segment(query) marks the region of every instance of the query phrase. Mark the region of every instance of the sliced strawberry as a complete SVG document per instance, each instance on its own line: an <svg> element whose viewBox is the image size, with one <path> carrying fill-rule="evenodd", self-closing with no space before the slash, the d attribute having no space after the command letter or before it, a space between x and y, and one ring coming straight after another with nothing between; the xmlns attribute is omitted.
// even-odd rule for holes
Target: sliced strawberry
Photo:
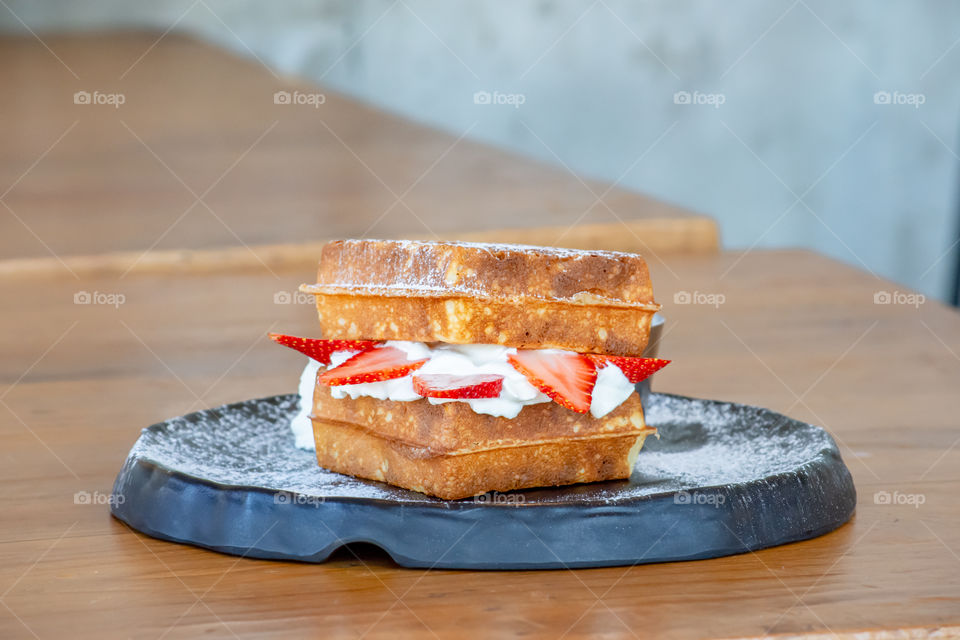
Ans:
<svg viewBox="0 0 960 640"><path fill-rule="evenodd" d="M317 378L320 383L330 386L375 382L403 377L422 366L429 359L409 360L405 352L394 347L378 347L357 354L336 367L327 370Z"/></svg>
<svg viewBox="0 0 960 640"><path fill-rule="evenodd" d="M268 333L270 339L277 343L300 352L315 360L324 364L329 364L331 354L337 351L365 351L375 347L381 342L365 340L327 340L306 338L274 333Z"/></svg>
<svg viewBox="0 0 960 640"><path fill-rule="evenodd" d="M482 374L459 376L444 374L421 374L413 376L413 389L420 395L426 397L463 399L492 398L498 397L502 391L503 376L492 374Z"/></svg>
<svg viewBox="0 0 960 640"><path fill-rule="evenodd" d="M671 362L670 360L651 358L630 357L594 354L586 354L600 369L610 363L617 366L624 374L630 382L635 384L645 379Z"/></svg>
<svg viewBox="0 0 960 640"><path fill-rule="evenodd" d="M588 358L581 354L569 352L561 353L538 350L519 350L514 354L509 355L508 360L512 366L526 377L528 381L560 405L579 413L586 413L590 407L593 390L597 375L594 363Z"/></svg>

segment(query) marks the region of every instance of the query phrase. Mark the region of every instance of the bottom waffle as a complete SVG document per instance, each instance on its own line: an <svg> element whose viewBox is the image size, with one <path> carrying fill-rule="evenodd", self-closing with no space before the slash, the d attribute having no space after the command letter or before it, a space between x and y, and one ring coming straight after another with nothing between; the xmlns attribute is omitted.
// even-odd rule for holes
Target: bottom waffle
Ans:
<svg viewBox="0 0 960 640"><path fill-rule="evenodd" d="M314 417L312 421L319 465L332 471L383 482L446 499L459 499L488 492L629 478L636 457L646 436L656 430L647 426L633 432L529 442L506 447L461 451L454 454L446 454L382 437L358 425Z"/></svg>

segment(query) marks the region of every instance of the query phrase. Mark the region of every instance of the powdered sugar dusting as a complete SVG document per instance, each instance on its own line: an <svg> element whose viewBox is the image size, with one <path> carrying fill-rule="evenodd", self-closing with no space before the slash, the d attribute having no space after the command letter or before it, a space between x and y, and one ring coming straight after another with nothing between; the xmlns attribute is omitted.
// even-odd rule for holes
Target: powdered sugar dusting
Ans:
<svg viewBox="0 0 960 640"><path fill-rule="evenodd" d="M567 248L505 243L457 241L444 241L443 244L447 245L472 248L489 251L510 251L529 254L546 254L561 257L575 257L584 255L618 257L631 257L637 255L632 253L606 250L583 250ZM384 242L388 241L402 247L411 248L427 247L436 243L429 241L407 240L348 239L340 241L345 244L354 244L380 241Z"/></svg>
<svg viewBox="0 0 960 640"><path fill-rule="evenodd" d="M638 457L631 480L522 491L524 501L510 505L534 506L579 503L612 504L686 490L765 482L782 474L794 473L839 455L831 437L821 429L761 408L652 393L646 401L647 422L660 430L660 439L649 437ZM313 454L296 448L288 424L298 407L296 394L242 402L175 418L145 429L130 453L130 459L139 458L181 474L222 485L288 492L325 499L367 499L406 503L450 503L413 492L320 469ZM513 508L489 501L490 508Z"/></svg>
<svg viewBox="0 0 960 640"><path fill-rule="evenodd" d="M640 255L610 251L590 251L493 243L439 242L364 239L360 240L338 240L325 245L319 264L316 284L300 286L302 291L318 295L362 295L384 297L468 297L480 300L516 301L535 300L574 305L622 307L655 313L659 306L653 300L646 263Z"/></svg>

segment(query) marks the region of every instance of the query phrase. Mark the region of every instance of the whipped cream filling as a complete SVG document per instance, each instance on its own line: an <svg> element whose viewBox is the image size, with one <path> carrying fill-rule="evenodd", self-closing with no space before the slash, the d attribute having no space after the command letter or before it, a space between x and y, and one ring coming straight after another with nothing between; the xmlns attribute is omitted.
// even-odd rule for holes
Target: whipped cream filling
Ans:
<svg viewBox="0 0 960 640"><path fill-rule="evenodd" d="M315 450L315 443L310 416L312 412L314 392L318 371L324 365L309 357L308 361L301 375L298 388L299 400L299 408L298 412L291 421L290 426L295 438L295 446L301 449Z"/></svg>
<svg viewBox="0 0 960 640"><path fill-rule="evenodd" d="M477 413L515 419L524 406L552 401L549 397L541 392L508 362L507 357L517 349L496 345L474 344L465 345L445 344L428 345L423 343L402 341L388 341L384 345L395 347L405 352L410 360L430 359L410 375L385 381L329 387L333 398L357 398L363 396L396 401L412 401L422 399L413 389L412 377L418 374L444 374L455 375L494 374L503 376L503 386L500 396L493 398L471 399L449 399L427 398L430 403L465 402ZM621 404L635 391L635 387L615 364L608 364L599 369L591 400L590 413L595 418L601 418ZM302 373L299 386L300 410L291 423L298 448L313 449L314 444L310 419L317 373L322 364L310 359ZM332 354L330 368L338 366L354 355L355 351L340 351Z"/></svg>
<svg viewBox="0 0 960 640"><path fill-rule="evenodd" d="M427 398L433 405L448 402L465 402L477 413L510 418L516 417L524 406L552 401L535 387L507 361L507 355L514 350L497 345L464 345L442 344L430 346L423 343L399 341L388 341L385 346L392 346L404 351L411 360L429 358L428 362L407 376L385 381L330 387L332 396L338 398L367 396L398 401L411 401L423 398L413 390L412 375L423 374L442 374L459 375L492 374L503 376L502 392L497 398L467 399L447 399ZM351 356L351 352L339 352L332 355L330 367L336 366Z"/></svg>

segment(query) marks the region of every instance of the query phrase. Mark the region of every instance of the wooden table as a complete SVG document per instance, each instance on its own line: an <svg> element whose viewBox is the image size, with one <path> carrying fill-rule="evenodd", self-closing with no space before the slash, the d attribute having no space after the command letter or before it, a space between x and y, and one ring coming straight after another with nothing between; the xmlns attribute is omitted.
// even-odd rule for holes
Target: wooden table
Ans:
<svg viewBox="0 0 960 640"><path fill-rule="evenodd" d="M241 635L393 638L403 633L426 637L525 635L552 637L734 637L776 633L836 633L960 624L960 449L958 445L960 316L936 303L874 306L873 293L893 286L810 252L758 252L672 257L651 269L669 324L662 351L676 362L657 376L659 390L759 404L826 426L840 443L861 498L853 522L819 539L717 560L598 570L494 573L400 569L369 549L356 558L345 552L323 566L240 559L146 538L112 519L102 501L141 426L198 408L294 390L301 360L264 339L269 329L308 334L314 327L314 311L307 305L273 303L275 295L311 278L313 269L235 272L105 274L73 278L27 275L2 281L2 376L0 532L0 637L77 635L150 638ZM677 291L721 293L726 299L720 307L671 304ZM123 305L73 305L78 290L126 296ZM877 491L923 496L923 505L874 503ZM74 504L75 494L90 492L93 504Z"/></svg>
<svg viewBox="0 0 960 640"><path fill-rule="evenodd" d="M295 177L251 203L257 172L231 173L215 209L246 212L229 221L256 255L205 221L167 235L152 254L128 269L150 235L137 226L169 223L172 174L133 171L108 182L102 171L125 171L110 154L143 149L139 141L117 139L98 153L57 158L52 150L5 198L18 213L28 211L36 232L57 255L9 239L18 227L3 221L0 336L0 638L107 637L178 638L239 636L363 638L428 637L580 637L725 638L777 634L811 637L904 638L939 628L943 634L960 634L960 396L960 316L937 303L874 305L875 293L897 287L813 253L790 251L648 253L658 298L669 320L661 351L676 361L655 380L659 390L759 404L824 426L837 438L861 495L854 521L819 539L711 561L573 571L486 573L400 569L373 548L341 553L325 565L312 565L240 559L144 537L111 518L105 500L119 467L142 427L163 418L226 402L293 391L299 374L300 357L268 342L268 329L307 334L315 328L312 308L282 296L313 276L311 249L263 249L262 245L327 235L295 211L290 215L305 226L273 236L279 207L322 206L338 180L325 181L311 199L300 190L326 171ZM559 175L514 159L523 181L446 177L424 193L413 209L451 210L426 196L443 193L467 207L522 198L533 212L578 191ZM253 140L205 137L202 128L181 130L158 121L149 143L199 190L230 164L229 155ZM62 108L22 104L5 91L0 122L8 139L22 118L21 147L4 147L2 185L16 178L10 159L41 139L42 124ZM20 69L20 85L31 86L35 74L66 74L45 50L26 41L0 43L4 62ZM342 206L353 215L378 208L377 179L355 168L341 168ZM51 45L83 78L102 56L67 38ZM127 78L166 61L190 58L158 46ZM673 303L679 292L723 295L718 306ZM95 211L119 225L131 214L122 232L104 235ZM387 119L414 144L428 131ZM402 171L389 157L363 152L380 160L377 171ZM566 234L570 242L594 242L576 228ZM296 156L298 139L292 127L284 142ZM137 118L133 129L150 127L148 108ZM173 114L193 123L195 104ZM76 127L90 145L106 139ZM472 145L479 158L504 155ZM241 116L208 112L208 122ZM893 505L874 500L877 492L889 492ZM75 304L83 291L99 304ZM476 160L493 172L499 162ZM193 148L202 158L172 150ZM369 122L384 116L360 111Z"/></svg>
<svg viewBox="0 0 960 640"><path fill-rule="evenodd" d="M120 268L180 260L184 249L222 248L220 259L271 262L274 255L313 262L318 241L334 237L490 237L519 241L657 251L714 251L718 242L714 221L613 186L580 179L564 169L549 167L469 140L485 111L475 106L476 120L451 133L436 132L291 78L279 78L256 61L241 59L198 42L171 34L112 35L0 39L0 139L4 140L0 166L0 258L44 258L13 263L17 269L78 268L74 256L110 254ZM321 105L274 103L278 90L294 100L325 100ZM646 150L639 148L637 162L623 171L642 169Z"/></svg>

